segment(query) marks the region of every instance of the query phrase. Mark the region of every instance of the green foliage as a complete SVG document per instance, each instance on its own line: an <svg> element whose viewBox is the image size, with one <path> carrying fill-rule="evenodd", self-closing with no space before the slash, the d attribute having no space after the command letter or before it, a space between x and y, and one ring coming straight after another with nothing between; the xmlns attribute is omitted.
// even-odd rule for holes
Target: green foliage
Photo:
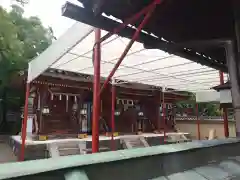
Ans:
<svg viewBox="0 0 240 180"><path fill-rule="evenodd" d="M209 103L199 103L198 105L198 109L199 115L204 115L202 114L209 116L220 116L222 113L220 109L220 108L219 104ZM196 102L195 95L192 93L187 92L183 92L183 94L189 95L189 99L185 101L178 102L177 104L177 108L180 109L189 108L193 108L194 110L194 114L196 114Z"/></svg>
<svg viewBox="0 0 240 180"><path fill-rule="evenodd" d="M32 17L28 18L24 17L24 10L21 6L13 5L11 10L12 11L8 12L0 6L0 69L0 98L3 101L9 101L8 103L13 104L11 103L21 104L18 102L22 102L23 94L25 93L19 92L15 92L11 91L10 83L13 77L15 77L18 72L22 70L26 70L28 62L37 56L43 51L51 44L54 37L53 34L52 29L43 27L41 20L37 17ZM3 99L3 95L8 88L7 99ZM20 1L24 4L27 1Z"/></svg>
<svg viewBox="0 0 240 180"><path fill-rule="evenodd" d="M11 11L9 12L0 7L0 68L0 78L1 86L7 86L13 74L20 70L27 68L27 64L29 60L33 59L35 57L48 47L51 43L53 37L49 29L44 28L39 18L35 17L26 18L23 16L24 10L21 6L13 5Z"/></svg>

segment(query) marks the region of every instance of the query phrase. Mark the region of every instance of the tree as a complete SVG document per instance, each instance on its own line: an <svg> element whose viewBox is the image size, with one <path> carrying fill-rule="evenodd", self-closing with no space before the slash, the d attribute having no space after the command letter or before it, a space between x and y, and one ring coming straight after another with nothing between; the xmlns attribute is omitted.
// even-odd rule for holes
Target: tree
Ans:
<svg viewBox="0 0 240 180"><path fill-rule="evenodd" d="M22 6L24 6L29 3L29 0L16 0L14 1Z"/></svg>
<svg viewBox="0 0 240 180"><path fill-rule="evenodd" d="M12 91L7 90L12 88L9 85L11 78L15 76L19 71L27 69L28 62L37 56L43 51L51 44L54 37L53 33L51 28L46 28L42 25L41 20L37 17L24 18L24 9L20 6L16 5L12 5L12 8L10 12L8 12L0 6L0 70L0 94L1 104L3 108L4 114L6 114L6 107L8 103L14 103L14 101L9 102L14 98L17 105L21 104L23 97L21 92L15 93L11 93ZM11 98L9 97L14 96Z"/></svg>
<svg viewBox="0 0 240 180"><path fill-rule="evenodd" d="M209 103L199 103L198 106L198 112L199 116L203 115L210 116L220 116L222 112L221 112L219 104L212 103L208 102ZM182 93L189 96L189 98L188 100L179 102L176 104L178 109L180 109L180 110L188 107L189 108L193 108L194 110L194 114L196 114L195 104L196 100L196 98L194 94L193 93L185 92L180 92Z"/></svg>

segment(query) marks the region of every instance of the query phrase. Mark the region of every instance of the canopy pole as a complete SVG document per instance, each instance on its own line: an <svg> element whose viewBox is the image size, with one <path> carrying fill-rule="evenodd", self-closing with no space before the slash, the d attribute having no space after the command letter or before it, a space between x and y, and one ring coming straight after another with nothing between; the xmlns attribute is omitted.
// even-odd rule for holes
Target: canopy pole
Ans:
<svg viewBox="0 0 240 180"><path fill-rule="evenodd" d="M158 99L157 103L158 101L157 114L157 128L156 132L160 133L161 132L160 128L161 122L160 116L161 116L160 108L161 104L161 91L157 92L158 94Z"/></svg>
<svg viewBox="0 0 240 180"><path fill-rule="evenodd" d="M28 112L28 100L30 92L30 83L27 83L26 85L25 100L24 113L22 125L21 132L21 138L22 142L21 143L21 149L20 154L19 161L24 161L25 154L25 150L26 134L27 128Z"/></svg>
<svg viewBox="0 0 240 180"><path fill-rule="evenodd" d="M226 45L225 46L227 65L230 78L231 82L231 88L232 98L233 96L232 101L234 112L234 116L236 123L236 136L240 138L240 72L240 68L239 64L240 56L240 5L240 1L238 0L234 0L232 1L233 5L233 7L235 26L235 35L236 41L227 41Z"/></svg>
<svg viewBox="0 0 240 180"><path fill-rule="evenodd" d="M223 112L224 126L224 133L226 138L230 137L229 136L229 133L228 120L227 108L223 107ZM224 76L223 72L219 71L220 84L223 85L224 83Z"/></svg>
<svg viewBox="0 0 240 180"><path fill-rule="evenodd" d="M233 100L232 101L234 112L234 117L236 121L236 136L239 137L240 137L240 91L239 72L239 64L238 60L240 57L240 56L235 56L239 54L240 55L240 46L239 49L239 53L237 54L235 54L235 49L234 44L232 41L228 41L225 47L225 48L227 60L229 76L230 76L231 84L231 89L232 97L235 97L231 99ZM240 40L239 41L240 43Z"/></svg>
<svg viewBox="0 0 240 180"><path fill-rule="evenodd" d="M99 43L98 42L94 48L94 73L93 92L93 110L92 129L92 153L95 153L99 151L99 128L100 110L100 96L98 95L100 90L100 74L101 48L101 44ZM95 42L97 42L100 40L101 36L101 30L98 28L96 28L95 31Z"/></svg>
<svg viewBox="0 0 240 180"><path fill-rule="evenodd" d="M111 114L111 129L112 133L111 134L111 146L112 150L115 150L114 134L115 130L115 106L116 92L115 79L113 79L112 82L112 107L111 111L112 109Z"/></svg>
<svg viewBox="0 0 240 180"><path fill-rule="evenodd" d="M202 139L201 138L200 125L199 114L198 107L198 103L196 103L196 116L197 126L197 130L198 140Z"/></svg>
<svg viewBox="0 0 240 180"><path fill-rule="evenodd" d="M129 18L127 19L111 32L109 32L101 38L99 42L101 43L102 42L109 38L114 34L116 34L126 27L128 24L132 24L133 23L137 20L143 15L147 13L152 7L163 2L163 0L153 0L153 2L152 3L145 7L140 11Z"/></svg>
<svg viewBox="0 0 240 180"><path fill-rule="evenodd" d="M156 5L156 3L155 3L151 5L151 7L141 23L138 27L129 43L128 44L120 57L118 61L115 65L114 67L105 81L102 87L99 96L105 88L106 88L109 83L109 82L114 75L118 68L129 51L133 44L139 36L140 33L143 28L147 23L152 14L155 9ZM159 2L161 0L155 0L155 2Z"/></svg>
<svg viewBox="0 0 240 180"><path fill-rule="evenodd" d="M165 145L166 135L166 120L165 115L166 117L165 101L165 92L164 94L165 88L163 88L162 91L162 106L163 120L163 127L164 133L163 142Z"/></svg>

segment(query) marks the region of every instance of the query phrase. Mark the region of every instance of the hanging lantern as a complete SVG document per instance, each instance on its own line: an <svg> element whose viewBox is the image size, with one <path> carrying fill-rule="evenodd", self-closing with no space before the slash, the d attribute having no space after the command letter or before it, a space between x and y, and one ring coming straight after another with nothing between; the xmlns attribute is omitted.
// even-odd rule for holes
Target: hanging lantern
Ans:
<svg viewBox="0 0 240 180"><path fill-rule="evenodd" d="M54 96L52 92L51 95L51 100L53 100Z"/></svg>
<svg viewBox="0 0 240 180"><path fill-rule="evenodd" d="M59 100L62 100L62 95L60 93L59 98Z"/></svg>

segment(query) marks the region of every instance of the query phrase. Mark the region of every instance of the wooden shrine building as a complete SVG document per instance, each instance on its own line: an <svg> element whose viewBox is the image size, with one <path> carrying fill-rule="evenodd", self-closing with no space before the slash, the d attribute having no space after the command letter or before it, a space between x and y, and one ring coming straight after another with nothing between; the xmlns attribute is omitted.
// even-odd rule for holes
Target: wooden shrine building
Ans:
<svg viewBox="0 0 240 180"><path fill-rule="evenodd" d="M60 70L50 69L44 73L32 82L29 101L29 111L33 116L33 132L36 134L48 135L53 134L68 134L91 133L92 99L92 76L89 75L79 74ZM120 83L116 88L115 123L115 130L120 133L127 134L136 133L137 131L150 132L163 129L164 128L163 117L161 117L161 105L163 94L159 88L147 85L134 83ZM103 133L110 131L111 113L111 86L110 84L101 96L101 105L100 132ZM164 94L164 102L170 106L176 102L188 99L188 96L166 91ZM166 122L165 130L170 131L174 131L174 123L170 120Z"/></svg>

